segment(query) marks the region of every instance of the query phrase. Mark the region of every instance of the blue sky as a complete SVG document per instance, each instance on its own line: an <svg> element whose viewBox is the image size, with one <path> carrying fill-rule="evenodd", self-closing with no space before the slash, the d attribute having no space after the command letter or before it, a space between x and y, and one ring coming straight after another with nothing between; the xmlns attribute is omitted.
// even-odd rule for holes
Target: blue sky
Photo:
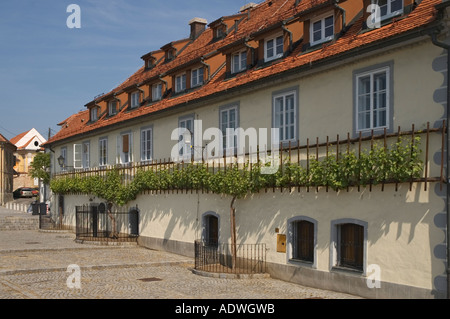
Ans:
<svg viewBox="0 0 450 319"><path fill-rule="evenodd" d="M54 0L20 0L10 1L2 0L0 6L0 132L9 139L34 127L46 138L50 127L53 134L59 129L57 124L71 115L85 109L84 105L98 95L109 91L124 81L142 66L141 56L172 41L188 37L190 30L188 21L195 17L205 18L209 23L223 16L237 13L240 7L251 1L245 0L162 0L72 0L68 1ZM70 4L77 4L81 10L81 29L68 29L66 22L71 13L66 10Z"/></svg>

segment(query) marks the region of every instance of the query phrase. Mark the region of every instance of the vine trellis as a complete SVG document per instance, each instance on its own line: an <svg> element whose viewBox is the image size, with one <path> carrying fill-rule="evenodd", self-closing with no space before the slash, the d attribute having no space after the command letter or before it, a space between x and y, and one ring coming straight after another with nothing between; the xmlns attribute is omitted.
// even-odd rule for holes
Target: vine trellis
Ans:
<svg viewBox="0 0 450 319"><path fill-rule="evenodd" d="M304 146L298 142L294 145L280 146L279 155L279 169L273 174L261 174L261 168L274 163L262 161L258 153L257 162L248 161L241 163L225 158L221 161L203 161L199 163L176 163L164 160L120 166L66 172L53 176L50 185L53 192L59 194L90 194L109 200L121 207L142 193L149 192L155 193L200 191L204 193L226 194L240 199L250 193L279 189L298 189L305 188L308 193L312 189L318 190L321 186L327 190L347 190L351 187L370 187L381 184L384 191L384 184L424 182L426 191L428 181L444 183L442 159L440 177L428 177L430 133L442 133L442 151L445 143L445 121L441 128L430 128L429 123L425 130L416 131L413 124L411 131L402 132L399 127L396 133L372 134L351 139L349 133L346 140L340 140L339 135L335 141L330 142L328 137L326 143L319 143L318 137L315 144L311 144L309 138Z"/></svg>

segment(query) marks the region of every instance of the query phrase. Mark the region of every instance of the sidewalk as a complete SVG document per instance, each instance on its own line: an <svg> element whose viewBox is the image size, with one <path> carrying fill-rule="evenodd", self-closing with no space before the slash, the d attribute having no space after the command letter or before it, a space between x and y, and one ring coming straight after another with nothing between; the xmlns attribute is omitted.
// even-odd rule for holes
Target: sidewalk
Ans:
<svg viewBox="0 0 450 319"><path fill-rule="evenodd" d="M7 207L0 206L0 217L23 217L32 216L32 214L21 211L11 209L5 208Z"/></svg>
<svg viewBox="0 0 450 319"><path fill-rule="evenodd" d="M136 245L118 246L106 246L79 244L74 241L75 235L69 232L44 232L37 230L29 231L0 231L0 299L181 299L306 299L310 298L329 299L360 299L350 295L306 287L270 278L237 279L205 277L193 274L194 259L165 252L147 249ZM70 265L76 265L80 268L82 289L72 289L68 287L67 280L71 273L67 271ZM22 214L0 208L0 216L28 216L28 218L38 218L29 214Z"/></svg>

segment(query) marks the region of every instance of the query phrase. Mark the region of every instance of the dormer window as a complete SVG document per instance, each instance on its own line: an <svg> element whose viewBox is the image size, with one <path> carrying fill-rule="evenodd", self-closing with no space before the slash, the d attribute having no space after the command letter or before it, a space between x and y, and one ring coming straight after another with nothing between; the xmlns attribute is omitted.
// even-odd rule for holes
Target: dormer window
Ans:
<svg viewBox="0 0 450 319"><path fill-rule="evenodd" d="M218 27L215 31L215 37L218 38L222 38L225 34L224 29L219 27L219 29Z"/></svg>
<svg viewBox="0 0 450 319"><path fill-rule="evenodd" d="M240 51L242 52L238 52L232 55L232 59L231 72L233 73L237 73L243 71L247 68L247 51Z"/></svg>
<svg viewBox="0 0 450 319"><path fill-rule="evenodd" d="M94 107L90 109L90 121L92 122L96 122L98 119L99 107Z"/></svg>
<svg viewBox="0 0 450 319"><path fill-rule="evenodd" d="M162 99L162 85L163 84L160 83L152 85L152 101L158 101Z"/></svg>
<svg viewBox="0 0 450 319"><path fill-rule="evenodd" d="M165 54L165 58L166 62L173 60L176 56L176 50L173 48L168 48L170 49L166 49Z"/></svg>
<svg viewBox="0 0 450 319"><path fill-rule="evenodd" d="M117 114L117 101L115 100L108 102L108 112L109 116L111 116Z"/></svg>
<svg viewBox="0 0 450 319"><path fill-rule="evenodd" d="M264 56L265 62L266 62L277 59L282 57L284 52L284 46L283 35L278 35L278 36L265 40L264 46Z"/></svg>
<svg viewBox="0 0 450 319"><path fill-rule="evenodd" d="M377 0L372 2L373 4L377 4L380 8L380 14L381 20L387 19L392 17L403 13L403 0Z"/></svg>
<svg viewBox="0 0 450 319"><path fill-rule="evenodd" d="M140 106L140 92L138 91L131 93L130 103L130 107L132 108L136 108Z"/></svg>
<svg viewBox="0 0 450 319"><path fill-rule="evenodd" d="M151 69L155 66L156 62L155 64L155 59L148 59L146 62L146 67L147 69Z"/></svg>
<svg viewBox="0 0 450 319"><path fill-rule="evenodd" d="M310 33L311 45L316 45L328 41L332 40L334 37L334 15L326 15L320 17L317 19L311 21Z"/></svg>
<svg viewBox="0 0 450 319"><path fill-rule="evenodd" d="M191 71L191 87L194 87L199 86L203 84L204 74L204 70L202 66L201 68L195 69Z"/></svg>
<svg viewBox="0 0 450 319"><path fill-rule="evenodd" d="M176 75L175 82L175 93L179 93L185 90L186 90L186 75L185 73L177 76Z"/></svg>

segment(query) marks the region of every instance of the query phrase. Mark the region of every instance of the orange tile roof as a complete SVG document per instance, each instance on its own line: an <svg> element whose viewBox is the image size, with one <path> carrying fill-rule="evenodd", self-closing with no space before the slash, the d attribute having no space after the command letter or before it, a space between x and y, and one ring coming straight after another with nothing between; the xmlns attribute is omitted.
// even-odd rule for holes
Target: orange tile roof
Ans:
<svg viewBox="0 0 450 319"><path fill-rule="evenodd" d="M0 143L7 144L13 147L14 147L15 150L16 148L14 144L13 144L6 138L0 133Z"/></svg>
<svg viewBox="0 0 450 319"><path fill-rule="evenodd" d="M16 144L30 131L25 131L27 132L24 132L14 137L10 140L11 143L15 145Z"/></svg>
<svg viewBox="0 0 450 319"><path fill-rule="evenodd" d="M186 94L162 100L151 105L144 106L130 112L123 109L113 117L108 118L104 117L89 125L89 110L83 111L73 115L59 124L64 124L59 132L46 143L48 144L129 120L150 114L179 105L205 98L265 79L272 76L280 75L287 71L299 69L330 59L361 48L387 41L395 36L405 34L410 31L419 30L427 26L436 19L437 11L434 7L442 1L439 0L423 0L411 13L383 27L362 33L363 17L353 24L343 36L319 49L309 52L302 52L300 45L287 57L269 66L262 68L254 68L225 81L225 68L221 69L212 80L201 87ZM141 68L117 88L102 97L104 97L158 76L193 60L216 51L220 48L233 43L263 29L292 17L317 5L326 4L330 0L303 0L295 7L295 0L273 0L263 2L251 10L248 16L241 21L237 32L228 35L225 39L213 42L212 28L208 28L195 40L174 60L157 66L150 70Z"/></svg>

